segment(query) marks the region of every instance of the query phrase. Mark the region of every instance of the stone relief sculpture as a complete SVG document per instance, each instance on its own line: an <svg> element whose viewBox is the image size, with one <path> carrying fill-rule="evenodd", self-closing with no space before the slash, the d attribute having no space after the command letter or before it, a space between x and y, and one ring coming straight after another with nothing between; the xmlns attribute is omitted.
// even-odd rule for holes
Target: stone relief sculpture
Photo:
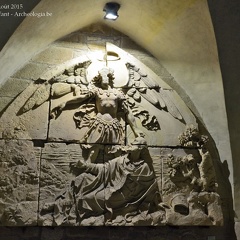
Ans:
<svg viewBox="0 0 240 240"><path fill-rule="evenodd" d="M124 93L118 89L114 89L113 86L114 74L112 69L107 68L103 68L99 70L98 76L93 79L93 84L89 86L88 90L78 89L82 93L72 99L62 103L51 111L51 117L56 118L66 106L73 103L80 103L85 100L90 100L79 108L74 115L74 119L78 128L81 128L86 125L88 129L80 141L89 144L95 144L94 146L91 146L90 158L92 162L94 162L99 152L99 145L94 143L105 144L124 144L124 131L123 127L120 123L118 114L121 112L126 114L126 122L130 125L135 136L140 136L144 134L137 128L134 117L130 109L126 103L126 99Z"/></svg>
<svg viewBox="0 0 240 240"><path fill-rule="evenodd" d="M160 129L160 124L155 116L150 114L147 109L143 109L139 103L142 97L159 109L167 111L175 118L184 122L183 117L169 96L169 90L165 90L159 86L156 82L147 75L140 72L140 69L129 63L122 67L128 68L129 76L123 76L130 79L121 84L117 83L122 87L116 89L114 69L105 66L99 69L97 75L88 81L87 72L88 68L92 61L86 61L64 70L64 72L54 77L47 82L41 84L20 110L26 112L39 106L49 99L49 89L52 84L51 95L56 98L60 97L73 91L74 95L70 100L62 102L51 110L51 118L58 118L62 111L70 105L76 104L81 105L74 114L74 119L77 129L87 128L83 136L78 142L86 143L85 147L89 150L88 160L94 162L99 152L100 144L122 144L126 141L125 136L125 124L129 125L135 137L145 135L143 131L136 125L136 118L140 119L142 126L149 131L156 131ZM110 149L108 153L112 153L116 150ZM123 119L123 125L119 122Z"/></svg>
<svg viewBox="0 0 240 240"><path fill-rule="evenodd" d="M19 204L10 204L1 214L1 225L29 225L58 226L62 225L75 226L105 225L120 226L150 225L159 226L167 224L174 225L223 225L220 197L217 192L217 184L214 163L207 146L208 138L199 133L195 118L179 99L171 88L162 81L156 81L157 76L152 73L140 63L129 57L125 57L119 49L112 47L100 61L82 59L64 64L44 74L18 97L19 101L10 106L22 127L17 131L12 132L13 126L7 122L10 114L4 113L1 119L6 126L1 136L11 142L16 138L34 142L41 141L40 167L38 179L39 183L39 202L34 198L35 207L29 211L29 220L8 220L15 219L14 212L27 206L28 198L21 198ZM47 114L46 133L41 135L38 131L27 131L26 117L43 110ZM7 188L8 182L14 182L17 187L18 180L0 181L0 187ZM4 207L10 193L0 197ZM195 124L184 131L186 124ZM31 181L30 188L35 188L35 182ZM28 158L26 166L31 166L31 162ZM32 147L35 152L39 151L39 147ZM21 213L23 219L28 217Z"/></svg>
<svg viewBox="0 0 240 240"><path fill-rule="evenodd" d="M0 168L1 172L0 183L0 224L9 226L28 225L33 226L37 224L38 198L39 186L39 176L40 148L34 148L32 142L19 140L10 141L6 140L0 140Z"/></svg>
<svg viewBox="0 0 240 240"><path fill-rule="evenodd" d="M44 207L41 211L53 210L53 225L91 225L98 219L104 219L107 225L138 225L142 223L141 215L145 214L148 223L155 223L155 225L161 225L164 220L164 212L161 203L161 196L157 185L153 167L151 162L151 158L147 149L147 144L144 138L138 136L134 142L122 149L122 155L102 164L90 163L80 159L73 167L80 169L81 173L74 179L64 192L56 198L55 202Z"/></svg>
<svg viewBox="0 0 240 240"><path fill-rule="evenodd" d="M180 143L184 146L198 147L197 148L198 153L190 154L181 157L170 155L167 161L169 178L165 184L166 198L170 203L172 209L167 210L167 220L173 224L177 224L180 221L188 226L189 221L198 222L198 224L215 225L223 225L223 218L221 208L221 203L219 194L216 192L217 188L216 177L212 159L206 145L208 141L208 137L200 134L197 128L193 126L188 126L185 132L179 136ZM175 214L177 213L185 215L185 218L181 218Z"/></svg>
<svg viewBox="0 0 240 240"><path fill-rule="evenodd" d="M201 190L201 191L205 191L209 192L212 191L216 191L217 185L215 175L215 170L213 165L213 161L209 152L206 146L206 145L209 140L207 136L201 135L199 133L197 128L195 127L187 127L186 132L179 136L180 143L184 146L188 146L190 145L193 147L198 147L199 155L201 156L201 160L200 163L197 163L199 174L199 182L198 184Z"/></svg>

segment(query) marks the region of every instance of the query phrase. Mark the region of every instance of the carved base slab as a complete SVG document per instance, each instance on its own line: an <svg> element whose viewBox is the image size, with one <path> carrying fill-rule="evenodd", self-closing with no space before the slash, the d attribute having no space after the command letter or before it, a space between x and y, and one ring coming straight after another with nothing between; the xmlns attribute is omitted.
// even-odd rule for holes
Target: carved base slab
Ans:
<svg viewBox="0 0 240 240"><path fill-rule="evenodd" d="M142 156L142 160L133 163L123 154L116 153L106 154L113 146L103 146L100 150L96 163L89 163L85 161L88 155L86 145L57 143L46 143L43 148L34 147L31 141L19 140L0 140L1 154L1 180L0 184L1 192L1 210L0 215L1 225L14 226L39 225L46 226L80 226L101 226L105 225L112 226L159 226L168 224L180 226L197 225L209 226L214 225L223 225L220 197L217 193L210 191L201 191L192 182L194 177L199 178L199 172L187 177L173 175L174 166L168 163L174 159L181 159L190 154L195 157L197 162L201 160L197 149L149 148ZM78 165L85 162L86 166ZM116 150L119 146L114 146Z"/></svg>

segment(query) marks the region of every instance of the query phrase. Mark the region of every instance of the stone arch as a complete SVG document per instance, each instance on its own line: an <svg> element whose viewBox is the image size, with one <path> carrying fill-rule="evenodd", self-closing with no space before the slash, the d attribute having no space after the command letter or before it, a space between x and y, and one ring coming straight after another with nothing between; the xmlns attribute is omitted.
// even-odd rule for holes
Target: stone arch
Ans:
<svg viewBox="0 0 240 240"><path fill-rule="evenodd" d="M72 129L74 134L74 123L72 119L73 109L69 109L68 113L64 113L58 120L57 126L53 132L48 128L54 128L49 118L49 112L54 105L49 106L49 101L40 106L23 114L22 115L19 107L25 104L41 83L44 87L44 81L52 79L52 77L63 73L68 68L77 64L75 63L64 63L66 59L76 57L81 63L87 60L83 56L89 55L89 48L93 51L106 48L103 44L106 40L103 36L100 40L95 34L90 35L86 45L79 46L79 43L75 43L74 39L80 35L74 34L53 44L49 49L38 55L27 65L12 77L11 81L23 81L25 85L30 85L16 98L19 100L10 104L10 105L2 116L5 124L2 133L2 139L18 139L17 144L21 146L21 141L30 143L32 151L36 151L35 145L41 153L43 159L41 172L47 175L48 180L52 177L57 180L58 187L63 185L67 178L63 172L67 171L68 164L81 155L79 148L75 143L80 139L77 133L75 137L66 138L71 132L68 127L63 130L63 123L70 123ZM179 104L186 112L184 116L185 121L184 124L176 119L170 121L169 112L165 111L163 115L159 116L159 120L167 116L166 124L163 128L165 131L163 140L161 139L159 143L157 137L150 144L152 157L158 159L162 158L163 162L168 160L167 154L184 157L187 151L178 149L180 146L177 140L178 135L184 131L186 124L196 124L195 117L178 96L176 95L175 102ZM158 78L163 88L172 90L161 78L167 79L169 82L173 80L167 70L162 67L158 72L162 73L158 75L147 70L148 74L154 78ZM62 173L57 176L51 161L59 157L58 166L62 167ZM136 54L147 61L153 61L151 67L154 66L153 58L141 50L137 49L141 53ZM163 171L162 169L158 176L158 185L163 187L164 183L162 177ZM142 70L142 63L128 55L128 60L134 62ZM40 209L46 199L46 191L42 191ZM174 125L177 125L176 129L180 128L179 132L172 132L168 140L168 134ZM61 165L63 156L67 156L68 161ZM189 148L189 154L196 150L196 155L198 150ZM212 225L207 221L200 224L204 225ZM56 71L56 74L48 75L51 71ZM46 224L49 219L45 219L42 224ZM28 80L35 80L36 85ZM221 224L221 220L218 219L217 225ZM148 141L153 139L151 133ZM16 113L17 122L13 117ZM91 46L91 36L94 40ZM26 203L22 206L18 206L20 209L24 207ZM216 164L220 160L215 158ZM45 182L43 188L48 186ZM117 37L115 43L119 43ZM60 193L59 190L53 194ZM53 182L49 181L52 187ZM47 72L42 75L42 71ZM212 144L211 148L214 148L214 144ZM171 149L163 148L167 146ZM217 158L217 154L212 155ZM9 125L10 132L7 130ZM39 153L36 157L38 160ZM202 132L206 133L206 129ZM38 147L42 147L41 151ZM37 223L33 221L33 225ZM102 225L105 225L103 220ZM85 37L89 35L85 34ZM180 224L175 222L174 224Z"/></svg>

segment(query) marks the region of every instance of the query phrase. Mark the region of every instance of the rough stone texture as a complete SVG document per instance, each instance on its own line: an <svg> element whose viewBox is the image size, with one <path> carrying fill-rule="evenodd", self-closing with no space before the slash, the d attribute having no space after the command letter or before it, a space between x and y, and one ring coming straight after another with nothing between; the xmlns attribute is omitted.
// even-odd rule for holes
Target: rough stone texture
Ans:
<svg viewBox="0 0 240 240"><path fill-rule="evenodd" d="M50 121L49 130L49 140L65 141L84 142L86 141L82 140L82 139L88 128L86 127L81 128L81 129L77 128L76 124L73 118L74 114L82 104L81 103L77 103L73 105L65 108L67 109L60 114L60 116L55 119L51 119ZM52 109L65 101L73 99L75 96L71 93L69 94L64 96L60 98L52 100L52 101L51 105ZM125 129L125 123L122 121L123 128ZM94 143L95 139L92 139L93 143Z"/></svg>
<svg viewBox="0 0 240 240"><path fill-rule="evenodd" d="M206 240L213 239L217 240L236 239L231 235L217 227L212 227L207 228L203 227L178 227L180 228L172 227L162 227L158 228L148 227L139 227L135 228L131 227L94 227L67 227L49 228L45 227L31 228L32 230L36 231L33 236L27 234L29 230L27 229L11 227L12 228L3 228L2 226L0 236L1 240L44 240L49 239L49 235L55 240L96 240L102 239L105 240L123 240L121 239L130 240L136 238L146 240L182 240L186 239L191 240Z"/></svg>
<svg viewBox="0 0 240 240"><path fill-rule="evenodd" d="M161 162L159 157L156 153L156 149L151 148L147 150L140 150L144 152L140 157L141 161L136 163L138 167L131 173L130 168L134 169L134 163L131 159L131 149L129 154L126 158L130 160L130 162L127 161L126 164L120 165L120 169L127 173L128 171L127 180L124 178L124 174L116 172L116 174L120 174L122 180L117 183L113 181L112 185L115 189L119 189L120 195L117 190L115 193L116 197L113 193L113 206L114 204L114 200L116 201L115 205L119 200L119 207L111 209L113 212L110 219L106 213L105 218L105 225L108 226L162 226L166 224L165 219L165 213L164 209L156 206L156 205L161 203L161 189L162 191L161 183L162 171ZM144 177L148 176L149 172L144 171L144 166L140 172L139 170L140 166L146 164L147 164L149 168L153 170L154 183L150 184L152 180L151 179L145 180ZM105 192L105 196L106 202L108 201L109 187L108 185ZM150 204L146 211L146 205L147 199L152 199ZM106 165L106 182L110 180L107 174L108 170L108 165ZM109 165L115 159L104 162ZM121 201L127 200L128 204L124 205ZM138 193L138 192L140 188L141 189L140 199ZM134 207L135 201L137 204L138 208ZM116 159L119 163L122 158ZM148 185L148 189L146 192L146 188L143 187ZM124 185L120 184L123 180ZM117 201L116 196L120 198ZM118 163L114 166L118 167ZM128 175L130 180L128 182ZM125 206L124 208L120 206ZM141 200L139 203L139 199Z"/></svg>
<svg viewBox="0 0 240 240"><path fill-rule="evenodd" d="M149 152L152 159L152 163L156 177L157 182L159 190L160 190L161 195L163 194L162 189L162 177L163 171L162 166L163 162L162 161L162 157L165 157L159 153L163 152L161 148L157 148L149 147Z"/></svg>
<svg viewBox="0 0 240 240"><path fill-rule="evenodd" d="M102 36L100 39L98 35L94 35L94 33L91 37L91 35L87 37L87 44L90 49L90 50L94 50L98 49L99 51L99 46L105 48L106 41L107 42L108 42L112 43L117 46L120 46L121 40L121 38L117 37L110 37L110 36L108 37Z"/></svg>
<svg viewBox="0 0 240 240"><path fill-rule="evenodd" d="M149 56L150 54L144 49L135 43L134 41L127 37L123 37L121 42L121 46L120 47L131 54L141 56Z"/></svg>
<svg viewBox="0 0 240 240"><path fill-rule="evenodd" d="M144 3L140 6L135 2L126 1L121 17L122 21L114 23L106 22L104 23L115 27L137 41L165 63L167 67L180 83L185 86L195 104L197 103L202 112L207 112L203 117L206 124L211 123L215 117L218 121L211 128L218 124L218 122L224 121L224 128L218 128L222 133L221 135L228 139L227 128L227 124L225 120L224 106L215 115L211 115L211 110L208 111L208 106L204 106L201 101L207 95L197 92L193 86L187 85L194 80L197 84L200 80L208 78L210 82L214 81L216 84L220 84L219 67L215 39L208 8L207 1L187 1L179 5L177 1L165 2L152 1L152 4ZM30 18L26 20L3 50L1 55L3 70L1 80L5 80L13 72L32 57L37 52L43 49L50 43L56 39L94 22L98 21L102 21L102 15L98 10L103 8L104 1L82 3L83 5L76 2L55 4L45 1L36 7L40 11L54 11L54 17L42 19L43 21L39 24ZM226 151L229 145L222 150L221 155L225 159L230 158L230 151ZM212 96L212 92L208 94L209 104L214 105L217 101L211 101ZM203 63L207 69L207 74L202 74ZM62 8L66 9L65 18L62 18ZM74 13L76 15L75 20L71 21ZM224 3L222 9L226 9L224 5L229 5ZM226 34L230 37L232 34ZM223 92L220 97L223 98ZM216 138L217 141L222 139ZM218 14L221 16L226 14ZM193 71L190 71L193 66Z"/></svg>
<svg viewBox="0 0 240 240"><path fill-rule="evenodd" d="M37 228L41 235L36 234L32 239L46 239L49 235L56 239L92 239L122 239L120 238L131 239L138 237L140 239L166 239L170 240L185 239L194 239L205 240L210 236L221 240L232 239L228 231L223 228L199 228L167 227L149 228L145 227L137 228L128 228L130 227L121 228L117 227L113 228L109 227L87 228L80 227L76 228L64 228L60 227L54 228ZM51 148L49 143L44 146L43 163L50 162L51 168L61 176L59 173L59 169L63 169L68 168L68 162L65 162L65 153L67 156L67 160L74 156L78 157L74 149L78 146L77 144L73 149L70 145L66 145L62 148L67 151L57 151L63 147L53 147L58 143L53 143ZM151 148L150 151L153 157L153 162L156 173L159 186L163 185L161 169L162 162L157 160L166 157L160 157L155 151L160 152L155 148ZM98 40L96 35L91 39L93 44L92 50L97 50L97 43L103 46L104 37ZM72 114L67 117L66 121L59 121L59 131L60 134L61 126L71 121L74 125L74 121L71 119ZM28 238L18 232L18 235L14 237L22 240L23 239L31 239L31 233ZM167 78L165 72L161 71L161 67L160 65L158 75L160 76L165 80ZM7 239L10 239L14 235L7 231L3 231ZM56 179L58 174L52 174L51 170L49 176L50 181ZM135 56L142 57L146 54L141 54L140 49L132 52L137 55ZM178 133L165 137L177 140ZM72 110L63 112L59 118L64 114L68 115ZM56 138L51 140L63 141L67 139ZM66 47L71 47L70 42L66 42ZM87 48L87 44L78 48L81 49ZM53 194L49 199L53 199L58 194ZM83 38L77 37L80 42L87 35L81 37ZM73 155L69 158L69 148ZM47 191L43 187L43 192L46 196ZM64 43L57 43L56 47L59 44L64 47ZM72 46L72 47L76 53L77 47ZM51 125L54 121L58 121L58 120L51 120ZM185 125L180 123L180 128ZM52 107L54 106L54 102L52 100ZM77 36L72 35L72 39ZM165 116L170 113L165 112ZM68 178L65 182L69 183ZM54 183L51 187L55 188ZM60 180L66 180L64 177ZM192 123L189 119L187 122ZM47 225L51 225L49 221ZM67 134L67 129L64 135ZM154 146L155 141L152 141ZM63 164L61 161L64 159ZM170 80L174 82L174 79ZM229 206L223 206L226 208ZM13 229L13 231L19 231ZM168 84L172 87L173 85ZM79 41L75 39L74 41ZM78 137L74 139L78 139Z"/></svg>
<svg viewBox="0 0 240 240"><path fill-rule="evenodd" d="M155 107L148 101L143 97L141 99L140 104L139 102L140 109L139 111L143 109L147 109L150 115L151 116L155 116L159 123L160 129L153 131L151 131L142 126L142 117L140 114L139 118L136 118L138 126L140 126L140 128L144 133L149 145L156 146L175 146L179 145L178 136L184 131L186 124L194 124L196 120L189 110L184 104L181 99L172 92L169 91L173 105L177 107L184 119L185 123L183 123L177 119L172 116L167 110L159 110L159 108ZM133 135L130 129L128 127L128 131L127 135L130 142L133 138ZM151 95L151 89L147 94Z"/></svg>
<svg viewBox="0 0 240 240"><path fill-rule="evenodd" d="M162 167L165 163L162 159L169 159L168 155L173 154L172 150L160 150L159 146L179 146L178 136L184 131L186 124L192 124L197 121L176 93L155 74L136 59L114 45L108 44L107 50L121 57L121 62L109 62L109 66L114 69L115 79L114 85L121 87L126 87L121 94L118 89L106 89L101 85L94 90L95 103L101 114L116 114L111 110L106 111L100 105L105 106L108 102L118 107L117 101L124 96L127 100L133 115L137 121L133 124L135 132L141 130L146 136L147 144L158 147L149 149L153 161L152 165L156 176L157 185L163 200L163 205L149 214L146 210L145 205L140 206L142 213L135 213L129 209L130 214L117 210L110 219L103 215L89 217L75 223L70 219L67 225L88 225L101 226L106 225L110 226L149 225L163 225L167 219L168 224L179 225L189 225L193 220L196 225L209 225L216 224L206 220L198 222L199 212L194 220L191 214L183 221L182 211L177 217L175 207L170 201L174 196L167 197L166 181L169 177L168 172L163 173ZM94 91L87 86L86 82L97 76L103 80L106 75L109 79L112 73L109 69L94 69L94 64L89 67L84 65L79 66L69 62L42 74L40 79L60 81L67 82L52 84L48 82L30 85L18 98L18 102L12 105L12 109L18 109L17 115L23 118L18 132L12 132L13 126L7 125L8 111L1 117L5 124L2 136L6 138L13 138L46 139L37 135L38 131L34 129L22 129L25 125L29 126L29 123L24 123L24 114L31 114L45 106L45 115L48 116L48 107L45 102L49 98L51 86L53 97L58 97L51 100L51 116L54 116L49 125L48 141L81 142L81 138L89 127L86 120L81 129L76 130L76 118L73 122L73 115L81 104L67 107L62 111L61 107L63 102L68 102L77 97L85 96L84 91ZM40 201L38 224L43 226L64 225L66 215L68 218L73 215L62 209L74 206L70 199L66 195L71 187L71 182L75 184L75 170L70 167L78 161L90 158L82 154L96 154L94 161L98 156L98 151L104 148L104 146L96 149L94 145L89 149L90 153L82 153L79 145L75 144L68 145L59 143L46 143L43 149L41 164ZM118 158L113 154L105 157L112 164L119 168ZM128 126L125 137L128 143L134 142L134 138ZM84 139L90 144L96 144L94 137ZM97 131L104 126L96 121L94 127ZM159 105L153 106L155 100L149 99L152 95L156 96ZM126 73L117 71L120 65L126 68ZM101 143L119 143L113 138ZM176 153L177 157L183 157L181 151ZM124 118L120 122L126 130ZM87 76L83 75L77 73L80 69ZM178 194L178 190L173 190L172 194ZM73 194L78 194L78 190L73 190ZM93 36L92 41L99 45ZM112 176L120 174L117 170ZM127 64L127 69L123 63L124 59ZM40 55L38 59L40 61L44 55ZM120 187L124 194L124 185ZM46 120L44 129L48 128ZM146 200L150 195L146 192ZM131 81L125 81L129 76ZM161 89L157 86L156 81L160 85ZM118 189L118 184L113 186ZM94 195L95 188L91 191ZM97 177L94 181L99 182ZM126 173L130 170L126 168ZM206 198L205 194L202 198ZM85 114L85 107L83 113ZM102 138L104 139L104 132Z"/></svg>
<svg viewBox="0 0 240 240"><path fill-rule="evenodd" d="M69 60L73 58L72 57L73 53L71 49L64 48L52 46L42 52L32 59L32 61L37 62L48 64L60 64Z"/></svg>
<svg viewBox="0 0 240 240"><path fill-rule="evenodd" d="M86 42L86 34L77 33L73 33L55 42L54 45L58 47L59 46L67 48L70 48L74 50L83 50L87 51L89 50Z"/></svg>
<svg viewBox="0 0 240 240"><path fill-rule="evenodd" d="M129 55L125 58L126 52L112 45L108 45L109 51L114 51L118 53L121 58L122 62L114 61L108 63L109 67L114 68L114 80L117 86L125 86L127 82L125 80L129 76L123 74L127 69L124 65L124 63L130 62L137 69L140 67L140 71L144 77L138 74L138 70L132 70L134 75L132 77L131 81L135 83L130 91L135 91L135 94L130 94L128 90L129 87L124 90L126 96L135 101L136 99L136 105L132 108L135 113L138 127L142 130L145 135L149 145L168 145L173 146L178 145L178 141L177 137L184 129L186 124L193 124L196 122L195 118L177 94L171 90L167 90L171 88L165 83L155 74L134 58ZM79 141L85 130L85 129L77 131L73 121L71 121L71 116L73 116L75 109L82 105L80 103L73 106L66 107L67 110L54 120L51 121L50 126L49 138L52 140L56 140ZM75 96L73 92L60 98L53 100L51 104L52 109L53 109L60 104L72 100ZM92 77L87 77L88 82L99 73L97 73L99 67L96 63L92 63L87 69L88 74ZM149 126L141 127L143 122L149 121L152 117L156 118L160 126L149 131L149 128L153 128L150 122ZM154 107L148 98L153 95L158 95L158 98L162 101L164 105ZM150 83L149 87L156 82L158 82L161 88L160 93L158 89L150 89L147 84L144 83L145 81ZM133 140L133 134L129 128L127 129L126 136L131 140ZM137 87L144 87L149 92L139 92ZM119 69L118 64L122 64L120 73L116 71ZM178 114L181 115L181 119L176 119ZM147 109L148 113L143 113L143 109ZM149 117L145 117L144 114L149 114ZM66 123L63 127L62 122ZM82 87L76 85L77 88ZM90 72L94 69L93 73ZM123 126L125 128L124 123Z"/></svg>
<svg viewBox="0 0 240 240"><path fill-rule="evenodd" d="M14 101L14 98L6 97L1 97L0 108L0 116L1 116L11 102Z"/></svg>
<svg viewBox="0 0 240 240"><path fill-rule="evenodd" d="M88 50L90 49L84 49L86 50L80 49L75 49L73 54L73 58L76 58L81 57L85 55L86 56L88 56L89 52Z"/></svg>
<svg viewBox="0 0 240 240"><path fill-rule="evenodd" d="M31 84L18 96L17 101L13 101L7 109L3 114L0 119L1 123L0 128L0 138L13 139L47 139L48 117L48 104L47 102L41 105L40 107L33 111L28 111L22 114L22 108L26 102L32 95L37 89L38 85Z"/></svg>
<svg viewBox="0 0 240 240"><path fill-rule="evenodd" d="M0 94L1 98L4 97L9 97L13 98L17 97L17 95L21 93L30 83L30 81L19 79L10 78L0 89Z"/></svg>
<svg viewBox="0 0 240 240"><path fill-rule="evenodd" d="M47 143L43 149L42 156L41 166L40 185L39 211L40 211L39 221L39 225L47 226L51 226L53 221L51 215L45 215L44 209L48 210L48 206L51 207L50 205L52 204L60 193L64 191L74 177L70 170L70 164L75 164L78 160L82 158L82 150L78 144L74 144L68 145L61 143Z"/></svg>
<svg viewBox="0 0 240 240"><path fill-rule="evenodd" d="M158 228L148 227L113 227L61 227L55 228L39 227L30 228L36 232L33 236L26 234L29 230L27 229L11 227L12 228L3 228L2 226L0 236L1 240L44 240L49 239L49 236L56 240L93 240L97 240L101 239L106 240L123 240L121 239L130 240L136 238L146 240L182 240L186 239L191 240L204 240L213 239L218 240L235 239L234 236L228 234L227 231L223 231L217 227L207 227L209 228L201 227L162 227Z"/></svg>
<svg viewBox="0 0 240 240"><path fill-rule="evenodd" d="M0 140L1 164L1 181L0 185L1 191L1 201L0 224L6 226L26 226L37 225L38 198L39 188L39 172L40 150L39 148L34 148L32 142L20 140Z"/></svg>
<svg viewBox="0 0 240 240"><path fill-rule="evenodd" d="M76 176L81 174L81 169L71 167L83 158L82 153L78 144L73 144L69 145L57 143L50 143L45 145L42 155L41 167L40 188L40 213L38 225L49 226L58 224L62 225L60 221L62 221L61 219L57 218L59 213L55 211L57 205L52 205L57 203L55 199L60 199L61 197L64 201L60 204L63 204L70 207L72 205L69 201L72 199L68 199L67 195L62 195L70 189L71 184L71 180L78 181ZM81 222L82 226L86 225L101 226L106 225L110 225L109 221L105 223L106 220L101 215L98 217L91 217ZM124 219L118 218L121 216L121 212L120 215L111 225L122 225ZM148 225L150 220L146 220L142 219L140 225ZM155 221L159 221L161 217L158 213L159 216L155 216ZM52 214L54 210L55 221L53 224ZM160 170L157 162L153 165L156 165L158 169L158 172L161 172L161 168ZM161 177L161 173L158 173L157 177L160 178ZM139 219L135 217L135 221L139 221ZM72 222L73 227L76 223ZM102 161L98 159L98 163ZM91 189L87 190L91 193ZM132 222L134 221L134 213ZM95 190L92 190L94 194ZM77 194L75 198L78 198ZM130 215L128 221L130 221ZM104 167L102 170L104 171Z"/></svg>
<svg viewBox="0 0 240 240"><path fill-rule="evenodd" d="M79 144L73 144L69 145L58 143L50 143L45 145L42 155L40 186L40 212L39 225L49 226L54 225L51 212L54 210L55 199L61 198L65 199L64 195L62 195L70 186L72 180L74 180L76 175L79 170L69 167L76 163L82 158L82 154ZM189 190L185 191L186 186L184 182L182 185L183 189L179 188L179 192L176 188L173 192L167 183L167 180L169 183L169 174L166 170L162 171L162 165L166 167L166 161L169 157L170 154L179 157L186 156L186 151L179 149L178 150L162 148L150 148L149 151L153 162L152 163L159 189L165 206L167 206L166 210L167 216L167 223L173 225L221 225L222 218L220 205L218 201L213 199L212 209L209 204L207 213L197 206L194 206L195 210L189 209L190 213L183 212L177 213L175 211L176 204L181 204L182 199L180 195L179 202L175 201L175 196L183 194L191 196ZM160 225L164 225L164 215L161 215L160 212L150 214L155 219L153 224L144 214L134 216L131 220L136 225L144 226L149 224ZM121 213L117 218L110 223L109 220L104 220L104 218L93 218L81 223L82 226L87 225L101 226L106 225L110 226L128 225L121 217ZM209 193L201 193L198 198L207 202L210 197ZM191 152L194 155L198 155L198 151L189 149L188 154ZM188 203L186 198L185 210L189 208ZM208 213L211 217L211 222L207 215ZM70 169L72 169L72 173L70 173ZM215 198L219 198L217 194ZM69 201L67 197L65 201ZM127 221L130 221L129 216Z"/></svg>
<svg viewBox="0 0 240 240"><path fill-rule="evenodd" d="M42 72L46 71L49 67L49 65L45 64L36 63L32 62L30 62L22 68L13 75L14 78L19 78L33 80L37 80L42 73Z"/></svg>

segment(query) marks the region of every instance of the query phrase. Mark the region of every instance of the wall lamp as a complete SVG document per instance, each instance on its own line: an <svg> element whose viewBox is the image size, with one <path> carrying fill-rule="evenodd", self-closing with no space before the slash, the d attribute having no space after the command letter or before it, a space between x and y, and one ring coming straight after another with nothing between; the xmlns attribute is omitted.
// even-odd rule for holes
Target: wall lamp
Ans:
<svg viewBox="0 0 240 240"><path fill-rule="evenodd" d="M106 13L104 17L104 19L112 20L116 20L118 17L118 11L120 7L120 4L119 4L115 2L109 2L105 4L103 11L107 12Z"/></svg>

